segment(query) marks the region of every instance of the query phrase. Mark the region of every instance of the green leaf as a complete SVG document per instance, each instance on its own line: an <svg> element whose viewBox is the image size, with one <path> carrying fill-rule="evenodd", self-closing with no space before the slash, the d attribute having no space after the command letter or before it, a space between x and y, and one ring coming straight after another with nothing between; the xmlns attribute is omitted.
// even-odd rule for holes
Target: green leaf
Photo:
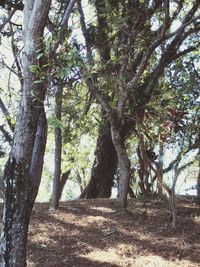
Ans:
<svg viewBox="0 0 200 267"><path fill-rule="evenodd" d="M43 53L39 53L37 56L37 60L38 60L45 54Z"/></svg>
<svg viewBox="0 0 200 267"><path fill-rule="evenodd" d="M62 79L63 79L69 76L70 69L67 67L63 68L58 74L59 78Z"/></svg>
<svg viewBox="0 0 200 267"><path fill-rule="evenodd" d="M37 84L39 84L43 82L42 80L36 80L32 83Z"/></svg>
<svg viewBox="0 0 200 267"><path fill-rule="evenodd" d="M41 71L40 67L36 65L31 65L29 68L31 72L36 74Z"/></svg>
<svg viewBox="0 0 200 267"><path fill-rule="evenodd" d="M48 118L48 125L53 128L59 128L63 129L64 127L63 123L58 119L57 119L55 115L54 114L52 115Z"/></svg>
<svg viewBox="0 0 200 267"><path fill-rule="evenodd" d="M45 47L47 52L50 50L52 42L52 36L51 36L46 40L45 45Z"/></svg>

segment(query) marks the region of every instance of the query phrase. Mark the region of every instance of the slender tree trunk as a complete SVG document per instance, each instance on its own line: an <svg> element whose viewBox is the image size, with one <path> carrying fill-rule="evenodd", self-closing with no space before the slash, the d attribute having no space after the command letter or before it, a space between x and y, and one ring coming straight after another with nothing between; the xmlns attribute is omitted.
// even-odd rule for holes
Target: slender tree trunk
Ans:
<svg viewBox="0 0 200 267"><path fill-rule="evenodd" d="M138 141L139 143L137 149L137 154L139 162L138 174L140 179L139 185L141 192L142 195L147 196L151 194L152 192L151 187L151 183L149 182L150 176L150 169L149 162L153 160L152 155L152 151L147 149L147 145L145 142L144 137L142 133L138 133Z"/></svg>
<svg viewBox="0 0 200 267"><path fill-rule="evenodd" d="M46 89L46 80L36 83L34 82L39 79L31 70L31 66L36 65L42 66L45 63L43 59L37 59L38 51L43 51L42 41L44 26L45 26L51 1L47 0L38 0L32 1L30 0L25 2L24 13L24 32L23 39L24 43L23 72L23 94L21 102L20 111L18 116L13 139L13 144L9 158L4 171L4 177L6 182L5 197L5 201L3 215L3 227L0 246L0 267L22 267L26 266L26 247L28 226L32 209L39 185L42 171L44 154L46 141L46 119L43 105Z"/></svg>
<svg viewBox="0 0 200 267"><path fill-rule="evenodd" d="M197 196L199 203L200 201L200 170L197 177Z"/></svg>
<svg viewBox="0 0 200 267"><path fill-rule="evenodd" d="M164 150L163 144L161 141L159 148L159 161L158 163L160 171L160 179L163 180L163 166ZM157 183L158 195L160 195L160 197L163 193L162 186L160 186L160 183Z"/></svg>
<svg viewBox="0 0 200 267"><path fill-rule="evenodd" d="M167 199L169 206L169 212L171 212L172 221L172 225L175 229L177 220L177 214L176 199L175 195L171 189L166 185L162 178L163 171L161 166L158 163L157 168L158 169L155 169L151 166L157 178L159 184L162 189L162 191L165 195Z"/></svg>
<svg viewBox="0 0 200 267"><path fill-rule="evenodd" d="M105 121L104 126L100 128L95 153L95 158L92 169L91 174L91 178L88 185L83 192L80 197L88 199L95 198L110 198L111 194L114 178L117 166L117 158L116 151L113 144L111 136L110 127L109 123Z"/></svg>
<svg viewBox="0 0 200 267"><path fill-rule="evenodd" d="M197 178L197 199L200 204L200 155L199 157L199 163L198 161L199 167L199 172ZM200 133L198 137L199 138L198 141L200 138ZM200 153L200 148L199 150L199 155Z"/></svg>
<svg viewBox="0 0 200 267"><path fill-rule="evenodd" d="M127 154L123 138L121 138L120 133L120 126L119 128L113 120L111 123L111 133L113 142L117 155L118 159L119 173L119 180L118 195L117 199L120 207L126 209L127 207L127 198L129 186L129 181L131 176L130 167L130 161Z"/></svg>
<svg viewBox="0 0 200 267"><path fill-rule="evenodd" d="M55 165L54 170L53 187L51 199L51 209L57 209L59 205L60 189L59 191L60 186L61 172L61 166L62 146L62 130L60 126L57 126L55 129L55 148L54 163ZM55 108L55 115L57 120L61 121L62 116L61 112L62 102L62 96L63 90L62 86L58 86L57 90Z"/></svg>
<svg viewBox="0 0 200 267"><path fill-rule="evenodd" d="M69 170L65 172L61 175L61 177L59 185L59 189L58 200L59 200L61 199L64 187L69 177L71 170Z"/></svg>

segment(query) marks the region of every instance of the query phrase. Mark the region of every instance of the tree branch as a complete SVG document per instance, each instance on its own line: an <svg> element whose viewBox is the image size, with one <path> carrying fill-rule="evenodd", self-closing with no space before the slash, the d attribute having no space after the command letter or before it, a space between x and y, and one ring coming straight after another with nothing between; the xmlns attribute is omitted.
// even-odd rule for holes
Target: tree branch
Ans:
<svg viewBox="0 0 200 267"><path fill-rule="evenodd" d="M94 66L94 63L92 54L92 50L91 46L89 42L89 36L88 31L86 26L84 13L82 7L81 0L77 0L79 15L80 13L80 20L82 32L85 40L87 53L87 59L90 66Z"/></svg>
<svg viewBox="0 0 200 267"><path fill-rule="evenodd" d="M0 26L0 32L1 32L3 28L4 28L7 23L9 23L13 15L15 14L16 10L15 8L9 15L8 18L6 18L2 24Z"/></svg>
<svg viewBox="0 0 200 267"><path fill-rule="evenodd" d="M23 5L22 1L15 1L15 3L12 3L12 1L6 0L1 0L0 2L0 6L5 7L7 5L9 7L13 8L17 10L23 11L24 7L24 3Z"/></svg>
<svg viewBox="0 0 200 267"><path fill-rule="evenodd" d="M4 115L9 127L12 132L14 132L14 124L13 126L12 121L9 113L2 99L1 98L0 96L0 108L2 111Z"/></svg>
<svg viewBox="0 0 200 267"><path fill-rule="evenodd" d="M50 52L50 57L54 57L54 55L56 51L59 46L63 41L66 31L66 30L68 27L68 21L72 10L76 2L76 0L70 0L65 10L62 20L61 19L60 29L58 33L58 37L56 42L52 48Z"/></svg>
<svg viewBox="0 0 200 267"><path fill-rule="evenodd" d="M0 130L2 133L5 139L5 141L9 143L9 145L11 145L13 140L13 139L6 129L5 130L4 125L0 125Z"/></svg>

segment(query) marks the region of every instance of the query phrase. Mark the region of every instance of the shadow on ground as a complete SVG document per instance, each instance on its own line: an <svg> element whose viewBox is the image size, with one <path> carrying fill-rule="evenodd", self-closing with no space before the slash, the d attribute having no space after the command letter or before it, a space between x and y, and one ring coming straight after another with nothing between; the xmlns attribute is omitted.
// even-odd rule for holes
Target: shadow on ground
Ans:
<svg viewBox="0 0 200 267"><path fill-rule="evenodd" d="M135 267L152 266L169 266L173 267L178 266L199 266L200 258L200 207L191 202L184 200L179 200L178 217L178 225L176 229L171 228L168 222L170 216L167 212L165 203L159 200L151 199L143 201L132 200L129 206L128 212L122 212L116 208L116 204L114 200L97 199L99 200L84 200L70 201L62 204L58 212L48 212L48 204L36 204L33 211L29 233L28 256L28 267L45 267L55 266L84 267L89 266L94 267L99 266L106 267L131 266Z"/></svg>

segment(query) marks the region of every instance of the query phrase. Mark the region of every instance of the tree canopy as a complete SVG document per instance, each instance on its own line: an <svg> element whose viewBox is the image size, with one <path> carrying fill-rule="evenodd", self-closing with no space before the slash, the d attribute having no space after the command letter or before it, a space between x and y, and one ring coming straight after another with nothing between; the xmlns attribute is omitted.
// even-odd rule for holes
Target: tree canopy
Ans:
<svg viewBox="0 0 200 267"><path fill-rule="evenodd" d="M113 188L117 188L117 202L121 208L126 209L128 195L132 197L157 193L164 193L169 202L175 227L176 219L175 190L177 181L181 173L190 166L199 166L199 101L199 88L200 76L199 72L200 42L200 4L198 0L185 1L163 0L135 0L112 1L102 0L87 0L51 1L47 0L9 1L0 1L0 43L1 47L0 58L0 73L2 80L0 91L0 134L2 138L0 145L0 157L7 161L0 179L5 181L5 188L1 187L4 197L3 233L0 249L2 266L26 266L26 244L28 227L32 209L38 192L42 176L48 176L48 185L51 189L51 209L57 209L66 182L70 180L79 185L81 197L90 198L102 197L109 198ZM52 163L54 169L45 175L49 168L44 159L53 152ZM170 152L174 156L168 161ZM166 177L171 172L171 180ZM199 172L196 176L199 184Z"/></svg>

